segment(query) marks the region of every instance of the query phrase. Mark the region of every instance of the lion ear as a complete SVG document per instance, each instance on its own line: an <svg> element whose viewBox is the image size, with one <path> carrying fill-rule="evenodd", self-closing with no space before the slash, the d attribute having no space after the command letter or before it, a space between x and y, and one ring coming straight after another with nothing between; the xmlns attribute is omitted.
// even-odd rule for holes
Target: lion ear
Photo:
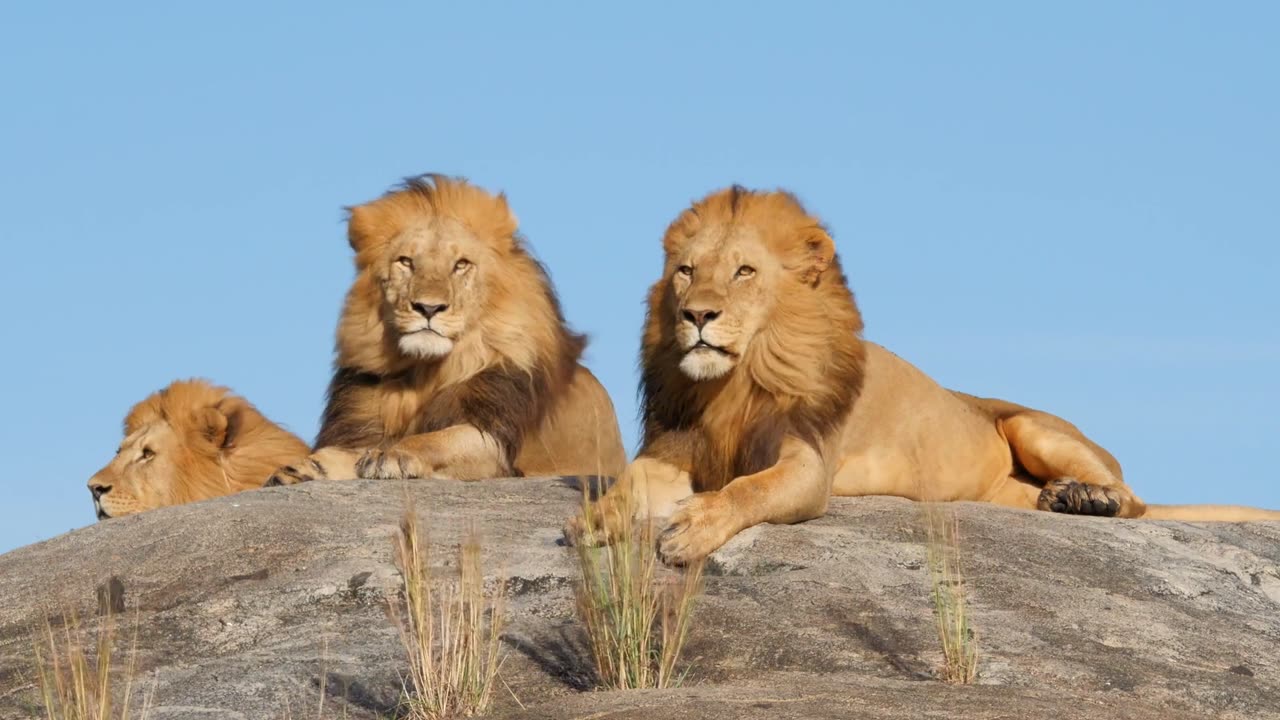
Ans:
<svg viewBox="0 0 1280 720"><path fill-rule="evenodd" d="M511 209L506 194L502 192L492 197L492 207L489 216L489 222L492 226L487 228L487 232L495 239L498 249L502 252L508 252L520 246L518 238L519 223L517 218Z"/></svg>
<svg viewBox="0 0 1280 720"><path fill-rule="evenodd" d="M217 447L221 447L227 426L227 418L215 407L206 407L194 411L194 422L193 429L202 439Z"/></svg>
<svg viewBox="0 0 1280 720"><path fill-rule="evenodd" d="M234 448L240 439L246 417L249 413L250 407L247 402L237 397L233 397L220 403L219 410L226 419L226 423L219 446L224 449Z"/></svg>
<svg viewBox="0 0 1280 720"><path fill-rule="evenodd" d="M235 446L241 431L247 404L237 398L222 401L218 406L205 408L196 411L196 427L203 438L219 449L229 449Z"/></svg>
<svg viewBox="0 0 1280 720"><path fill-rule="evenodd" d="M496 197L498 215L502 218L501 223L500 231L509 236L515 234L518 230L519 222L517 217L510 207L509 201L505 192L499 192Z"/></svg>
<svg viewBox="0 0 1280 720"><path fill-rule="evenodd" d="M802 245L805 256L804 264L801 277L804 282L810 284L816 283L824 272L830 267L835 255L834 241L824 229L819 227L807 230L802 240Z"/></svg>
<svg viewBox="0 0 1280 720"><path fill-rule="evenodd" d="M683 212L671 223L663 237L663 246L665 254L672 255L679 253L700 226L700 216L695 208L688 208Z"/></svg>
<svg viewBox="0 0 1280 720"><path fill-rule="evenodd" d="M351 247L357 254L361 254L375 243L380 235L380 230L378 220L380 214L368 205L361 205L348 208L348 240Z"/></svg>

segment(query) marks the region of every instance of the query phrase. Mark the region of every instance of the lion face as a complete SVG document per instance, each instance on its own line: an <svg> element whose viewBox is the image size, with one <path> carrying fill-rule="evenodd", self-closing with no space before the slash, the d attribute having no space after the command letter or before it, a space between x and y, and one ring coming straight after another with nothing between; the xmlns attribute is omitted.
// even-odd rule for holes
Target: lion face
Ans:
<svg viewBox="0 0 1280 720"><path fill-rule="evenodd" d="M834 241L824 227L789 192L756 192L735 185L699 200L674 220L663 237L665 268L663 277L651 288L645 334L646 363L676 364L681 375L696 382L714 380L743 367L753 381L781 392L810 386L828 370L825 359L834 352L832 343L849 343L845 332L857 333L862 324L835 257Z"/></svg>
<svg viewBox="0 0 1280 720"><path fill-rule="evenodd" d="M178 435L170 425L162 420L145 425L125 438L113 459L89 480L88 486L93 497L96 514L99 519L123 516L183 502L175 492L175 478L178 474L178 456L181 451L181 443Z"/></svg>
<svg viewBox="0 0 1280 720"><path fill-rule="evenodd" d="M436 175L409 178L402 187L349 210L348 240L355 253L357 276L344 308L338 331L338 363L386 375L401 372L424 360L437 367L448 363L473 369L486 360L487 346L523 335L512 322L501 320L504 315L537 313L546 308L530 308L527 303L503 306L525 282L546 277L523 249L517 236L517 222L502 194L493 195L462 180Z"/></svg>
<svg viewBox="0 0 1280 720"><path fill-rule="evenodd" d="M783 268L764 243L756 229L749 226L714 226L701 229L677 252L668 256L668 269L674 299L676 341L683 354L679 367L689 378L700 381L718 378L732 370L771 315L774 297Z"/></svg>
<svg viewBox="0 0 1280 720"><path fill-rule="evenodd" d="M387 243L384 259L376 269L384 301L384 316L387 326L394 332L397 346L407 356L423 359L434 359L447 355L473 322L483 296L485 267L494 259L492 251L463 224L446 217L405 228Z"/></svg>

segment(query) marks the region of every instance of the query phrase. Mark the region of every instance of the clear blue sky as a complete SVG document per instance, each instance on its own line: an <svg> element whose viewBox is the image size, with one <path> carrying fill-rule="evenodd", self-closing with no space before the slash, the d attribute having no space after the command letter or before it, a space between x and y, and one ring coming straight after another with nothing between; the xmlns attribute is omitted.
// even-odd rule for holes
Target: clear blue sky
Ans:
<svg viewBox="0 0 1280 720"><path fill-rule="evenodd" d="M9 3L0 12L0 204L4 219L2 395L0 551L93 522L85 480L112 455L127 407L175 378L201 375L231 386L310 441L317 427L341 297L352 274L340 207L373 198L404 176L433 170L507 191L531 245L552 270L571 323L593 337L586 361L613 393L630 447L636 444L635 364L644 290L658 271L663 227L694 197L731 182L792 189L831 226L873 338L951 387L1020 401L1066 416L1115 452L1140 496L1155 502L1226 501L1280 507L1273 456L1280 431L1280 44L1280 6L1273 3L688 3L340 3L153 3L150 7Z"/></svg>

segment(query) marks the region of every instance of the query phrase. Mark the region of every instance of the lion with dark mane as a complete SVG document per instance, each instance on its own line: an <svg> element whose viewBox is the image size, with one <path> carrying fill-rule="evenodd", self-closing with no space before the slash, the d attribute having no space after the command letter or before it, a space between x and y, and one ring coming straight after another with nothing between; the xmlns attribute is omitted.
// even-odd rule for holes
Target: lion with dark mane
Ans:
<svg viewBox="0 0 1280 720"><path fill-rule="evenodd" d="M546 271L527 250L505 196L491 194L460 179L429 175L411 179L379 199L350 209L347 238L355 253L356 279L347 296L337 332L335 369L314 454L279 469L267 484L276 485L326 478L442 478L467 480L518 475L617 475L626 461L613 405L600 383L580 362L586 338L569 330Z"/></svg>
<svg viewBox="0 0 1280 720"><path fill-rule="evenodd" d="M861 339L862 321L826 228L785 192L754 192L736 187L712 194L683 212L666 231L664 274L651 288L641 353L644 436L641 452L597 506L567 528L571 538L609 538L622 530L626 514L667 518L659 538L659 552L669 563L687 563L706 556L743 529L763 522L794 523L823 515L830 496L894 495L918 500L990 502L1013 507L1089 515L1200 520L1280 519L1280 513L1236 506L1154 506L1144 504L1125 483L1116 458L1062 418L1007 402L949 391L886 349Z"/></svg>

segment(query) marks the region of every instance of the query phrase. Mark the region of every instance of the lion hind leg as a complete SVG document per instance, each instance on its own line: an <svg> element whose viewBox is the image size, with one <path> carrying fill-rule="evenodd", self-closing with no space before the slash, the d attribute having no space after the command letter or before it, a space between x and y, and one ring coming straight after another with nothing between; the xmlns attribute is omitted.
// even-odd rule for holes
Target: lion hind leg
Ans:
<svg viewBox="0 0 1280 720"><path fill-rule="evenodd" d="M1036 507L1041 510L1074 514L1128 517L1140 517L1145 511L1145 505L1121 479L1118 464L1108 455L1104 456L1085 438L1065 421L1044 414L1028 412L1001 419L1000 426L1015 458L1029 474L1046 483L1036 502Z"/></svg>

